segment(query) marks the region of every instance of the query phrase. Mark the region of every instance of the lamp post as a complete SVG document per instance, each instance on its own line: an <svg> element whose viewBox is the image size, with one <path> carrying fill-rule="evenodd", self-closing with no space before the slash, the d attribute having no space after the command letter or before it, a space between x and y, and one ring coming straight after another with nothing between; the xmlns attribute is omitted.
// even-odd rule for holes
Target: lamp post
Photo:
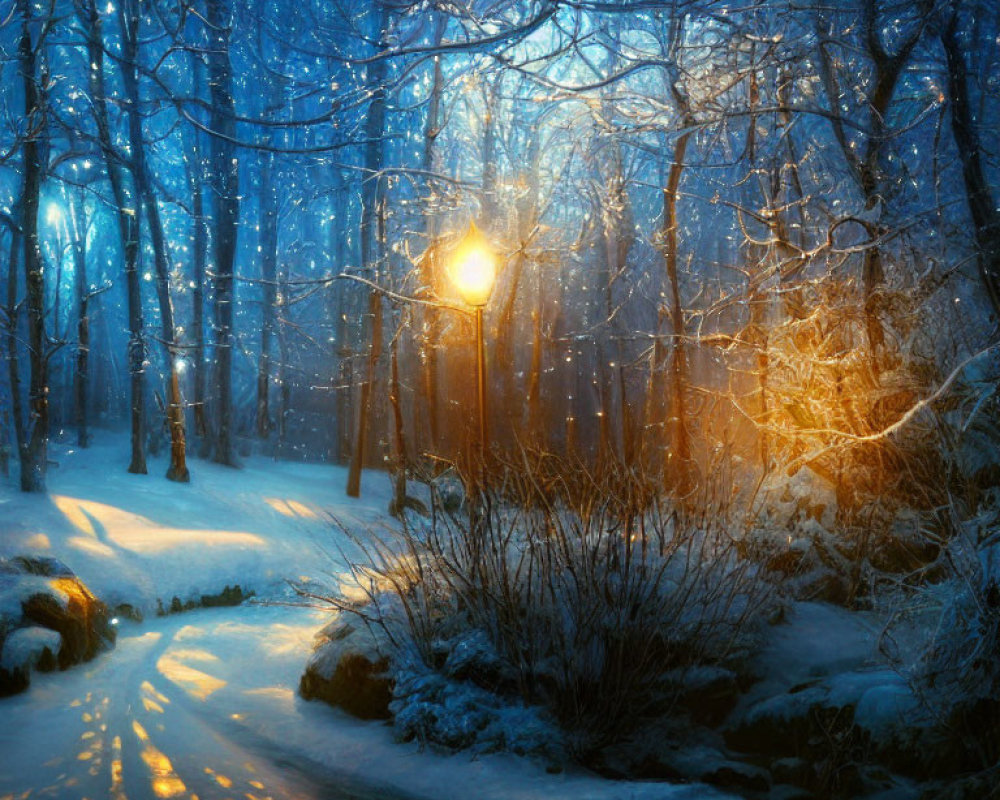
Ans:
<svg viewBox="0 0 1000 800"><path fill-rule="evenodd" d="M485 466L485 453L488 448L488 435L486 421L486 384L485 351L483 325L484 308L490 296L496 277L496 257L489 243L473 222L455 251L450 270L452 279L463 301L475 310L478 412L480 456Z"/></svg>

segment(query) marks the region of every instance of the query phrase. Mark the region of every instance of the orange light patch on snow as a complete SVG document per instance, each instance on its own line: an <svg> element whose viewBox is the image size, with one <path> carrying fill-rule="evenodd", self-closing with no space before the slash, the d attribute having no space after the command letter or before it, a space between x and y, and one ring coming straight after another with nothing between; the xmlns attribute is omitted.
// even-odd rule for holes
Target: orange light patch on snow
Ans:
<svg viewBox="0 0 1000 800"><path fill-rule="evenodd" d="M89 503L64 496L52 495L52 500L58 509L77 530L93 538L97 538L97 533L92 520L88 516L84 509L85 505Z"/></svg>
<svg viewBox="0 0 1000 800"><path fill-rule="evenodd" d="M294 690L285 686L270 686L244 690L244 694L254 697L260 697L269 698L280 702L289 707L293 705L296 697Z"/></svg>
<svg viewBox="0 0 1000 800"><path fill-rule="evenodd" d="M133 720L132 724L133 730L143 747L140 755L150 772L151 786L156 797L163 798L168 798L176 796L186 791L186 786L176 774L168 757L153 745L147 732L138 721Z"/></svg>
<svg viewBox="0 0 1000 800"><path fill-rule="evenodd" d="M227 685L227 681L218 678L188 665L171 655L164 655L157 662L157 669L166 678L184 689L189 695L198 699L205 700L212 694Z"/></svg>
<svg viewBox="0 0 1000 800"><path fill-rule="evenodd" d="M75 536L68 539L67 544L75 549L104 557L113 557L115 553L114 549L108 545L94 539L82 536Z"/></svg>
<svg viewBox="0 0 1000 800"><path fill-rule="evenodd" d="M158 553L185 546L212 547L266 547L266 541L252 533L220 530L184 529L162 525L146 517L109 505L92 501L56 495L52 499L57 507L77 530L91 538L89 549L108 555L102 548L112 545L138 553ZM83 542L75 541L75 546L84 548Z"/></svg>
<svg viewBox="0 0 1000 800"><path fill-rule="evenodd" d="M120 736L115 736L112 741L112 759L110 767L111 778L110 797L114 800L124 800L125 796L122 787L122 772L123 768L122 755L122 742Z"/></svg>
<svg viewBox="0 0 1000 800"><path fill-rule="evenodd" d="M24 543L27 547L39 550L44 550L51 549L51 544L48 536L42 533L37 533L27 538Z"/></svg>
<svg viewBox="0 0 1000 800"><path fill-rule="evenodd" d="M273 509L284 516L311 519L319 519L319 514L314 510L299 501L270 497L272 498L264 498L265 503Z"/></svg>
<svg viewBox="0 0 1000 800"><path fill-rule="evenodd" d="M154 699L159 703L163 705L169 705L170 700L156 689L149 681L144 681L140 687L144 694Z"/></svg>

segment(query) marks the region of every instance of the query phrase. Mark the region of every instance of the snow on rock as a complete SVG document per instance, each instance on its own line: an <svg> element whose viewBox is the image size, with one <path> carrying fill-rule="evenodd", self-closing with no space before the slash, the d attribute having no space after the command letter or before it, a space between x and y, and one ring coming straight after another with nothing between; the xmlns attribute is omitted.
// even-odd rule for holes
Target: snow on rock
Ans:
<svg viewBox="0 0 1000 800"><path fill-rule="evenodd" d="M379 640L378 626L358 627L338 616L318 634L314 652L300 681L299 692L304 699L318 699L343 709L359 719L386 719L390 718L389 705L392 694L392 680L387 674L389 667L385 644Z"/></svg>
<svg viewBox="0 0 1000 800"><path fill-rule="evenodd" d="M877 652L876 616L817 603L800 603L793 606L787 622L776 627L755 665L761 680L746 694L726 723L724 732L727 745L741 752L762 755L772 760L774 778L812 785L805 778L833 769L846 780L861 780L849 776L857 765L836 763L830 742L837 741L846 754L857 747L888 768L913 776L928 772L928 764L921 764L921 754L934 749L934 723L905 677L887 666ZM800 769L800 759L811 765L809 770Z"/></svg>
<svg viewBox="0 0 1000 800"><path fill-rule="evenodd" d="M28 688L31 668L50 670L57 666L61 669L89 660L114 643L115 635L106 606L61 562L53 558L36 558L20 556L10 559L0 558L0 695L13 694Z"/></svg>
<svg viewBox="0 0 1000 800"><path fill-rule="evenodd" d="M531 755L559 763L565 760L564 735L545 711L538 706L527 706L518 700L484 689L469 681L451 679L427 667L416 657L397 670L397 682L391 707L397 733L404 741L433 742L455 749L467 749L475 753L510 752L520 755Z"/></svg>
<svg viewBox="0 0 1000 800"><path fill-rule="evenodd" d="M10 672L35 668L50 669L55 666L55 654L60 650L61 638L59 633L53 630L36 626L17 628L3 641L3 651L0 660L0 667Z"/></svg>

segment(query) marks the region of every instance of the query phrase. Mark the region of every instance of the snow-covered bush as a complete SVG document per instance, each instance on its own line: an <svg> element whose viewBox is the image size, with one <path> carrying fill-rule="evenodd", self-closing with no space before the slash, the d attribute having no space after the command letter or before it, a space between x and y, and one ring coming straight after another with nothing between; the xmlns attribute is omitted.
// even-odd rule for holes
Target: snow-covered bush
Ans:
<svg viewBox="0 0 1000 800"><path fill-rule="evenodd" d="M543 470L526 459L522 469L508 469L495 487L475 493L463 511L445 514L437 505L429 520L410 520L398 537L386 534L361 542L368 562L354 565L355 582L364 589L368 602L333 601L384 627L396 651L392 657L396 673L395 714L402 733L455 746L509 747L510 714L523 726L525 714L533 720L527 729L544 731L546 718L558 722L567 749L581 755L620 738L644 719L670 710L683 694L686 670L703 665L731 665L738 661L770 596L751 563L741 558L723 520L713 515L694 516L656 496L641 476L620 473L604 479L565 466ZM522 741L514 749L538 750Z"/></svg>
<svg viewBox="0 0 1000 800"><path fill-rule="evenodd" d="M916 685L947 727L968 745L968 753L979 753L979 764L962 765L968 768L991 766L1000 758L1000 507L994 504L966 523L948 545L947 554L955 576L933 590L940 603L940 619L923 656L914 669Z"/></svg>

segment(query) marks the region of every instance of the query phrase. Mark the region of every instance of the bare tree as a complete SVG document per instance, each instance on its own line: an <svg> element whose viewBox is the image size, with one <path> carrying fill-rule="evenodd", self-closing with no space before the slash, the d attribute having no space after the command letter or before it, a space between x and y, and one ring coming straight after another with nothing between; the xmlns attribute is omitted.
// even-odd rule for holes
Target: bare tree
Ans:
<svg viewBox="0 0 1000 800"><path fill-rule="evenodd" d="M386 178L382 170L385 126L387 63L380 59L370 65L368 77L370 96L365 123L364 165L362 181L360 234L361 266L367 276L377 279L382 251L379 234L379 215L384 213ZM360 496L360 479L368 441L372 412L372 394L383 343L383 299L379 292L371 290L368 294L368 309L366 319L369 342L367 371L360 387L356 416L355 432L347 485L347 495L354 497ZM375 29L378 52L385 52L388 48L389 3L378 0L374 4Z"/></svg>
<svg viewBox="0 0 1000 800"><path fill-rule="evenodd" d="M42 162L40 142L47 134L46 112L42 90L47 79L39 69L38 56L41 42L48 30L49 22L43 20L38 34L33 39L32 30L36 25L30 0L17 0L17 10L21 20L21 31L18 42L18 59L24 94L24 115L27 131L22 143L22 182L20 203L21 241L23 248L22 261L26 282L26 304L30 373L29 398L30 424L24 444L20 450L20 482L22 491L43 492L46 488L47 451L49 431L48 343L45 328L45 286L38 228L39 201L45 166Z"/></svg>
<svg viewBox="0 0 1000 800"><path fill-rule="evenodd" d="M843 104L849 93L843 87L832 48L838 44L826 11L819 11L819 70L832 112L829 118L836 138L853 179L861 192L865 210L870 213L871 221L867 223L872 244L865 249L862 270L863 300L868 340L873 366L877 371L878 355L885 345L885 333L879 317L878 293L885 280L882 249L878 241L887 233L887 205L884 160L893 133L890 124L890 108L902 75L915 48L922 38L934 0L919 0L914 6L914 18L901 36L895 37L894 47L888 43L880 16L881 0L861 0L861 49L871 69L871 76L867 82L858 81L851 76L851 90L864 96L859 112L867 116L863 148L848 134L842 115Z"/></svg>
<svg viewBox="0 0 1000 800"><path fill-rule="evenodd" d="M170 481L187 482L190 478L186 462L186 439L183 400L181 394L178 362L181 355L178 345L170 286L168 245L164 231L146 152L146 143L143 135L138 78L140 6L137 0L122 0L119 6L119 19L122 38L122 69L127 109L131 159L130 164L134 185L145 212L153 248L157 295L160 313L161 335L166 352L168 371L166 391L167 398L166 413L171 446L169 463L166 476Z"/></svg>
<svg viewBox="0 0 1000 800"><path fill-rule="evenodd" d="M233 277L240 207L239 186L239 169L235 143L236 112L233 94L233 77L229 46L230 42L231 10L228 0L205 0L209 43L207 57L211 106L210 169L209 180L214 199L213 245L214 249L214 319L215 399L213 461L230 466L236 466L233 444L232 351L233 347L234 297Z"/></svg>
<svg viewBox="0 0 1000 800"><path fill-rule="evenodd" d="M102 16L94 0L78 0L77 10L86 42L89 68L88 81L98 139L104 162L118 224L119 240L122 251L126 281L129 327L128 360L130 379L131 452L128 472L145 475L147 471L144 446L145 434L144 374L146 352L143 325L143 316L139 270L140 244L140 202L129 179L128 162L119 151L113 139L109 118L104 69L105 48L102 31Z"/></svg>
<svg viewBox="0 0 1000 800"><path fill-rule="evenodd" d="M940 34L940 38L946 57L952 131L962 165L962 173L967 204L973 224L973 233L977 249L977 260L980 282L996 319L1000 323L1000 212L986 172L981 129L981 116L975 112L974 73L969 67L966 53L971 50L976 53L975 40L972 49L965 44L962 28L964 3L954 0ZM986 10L980 2L969 3L968 14L987 18Z"/></svg>

